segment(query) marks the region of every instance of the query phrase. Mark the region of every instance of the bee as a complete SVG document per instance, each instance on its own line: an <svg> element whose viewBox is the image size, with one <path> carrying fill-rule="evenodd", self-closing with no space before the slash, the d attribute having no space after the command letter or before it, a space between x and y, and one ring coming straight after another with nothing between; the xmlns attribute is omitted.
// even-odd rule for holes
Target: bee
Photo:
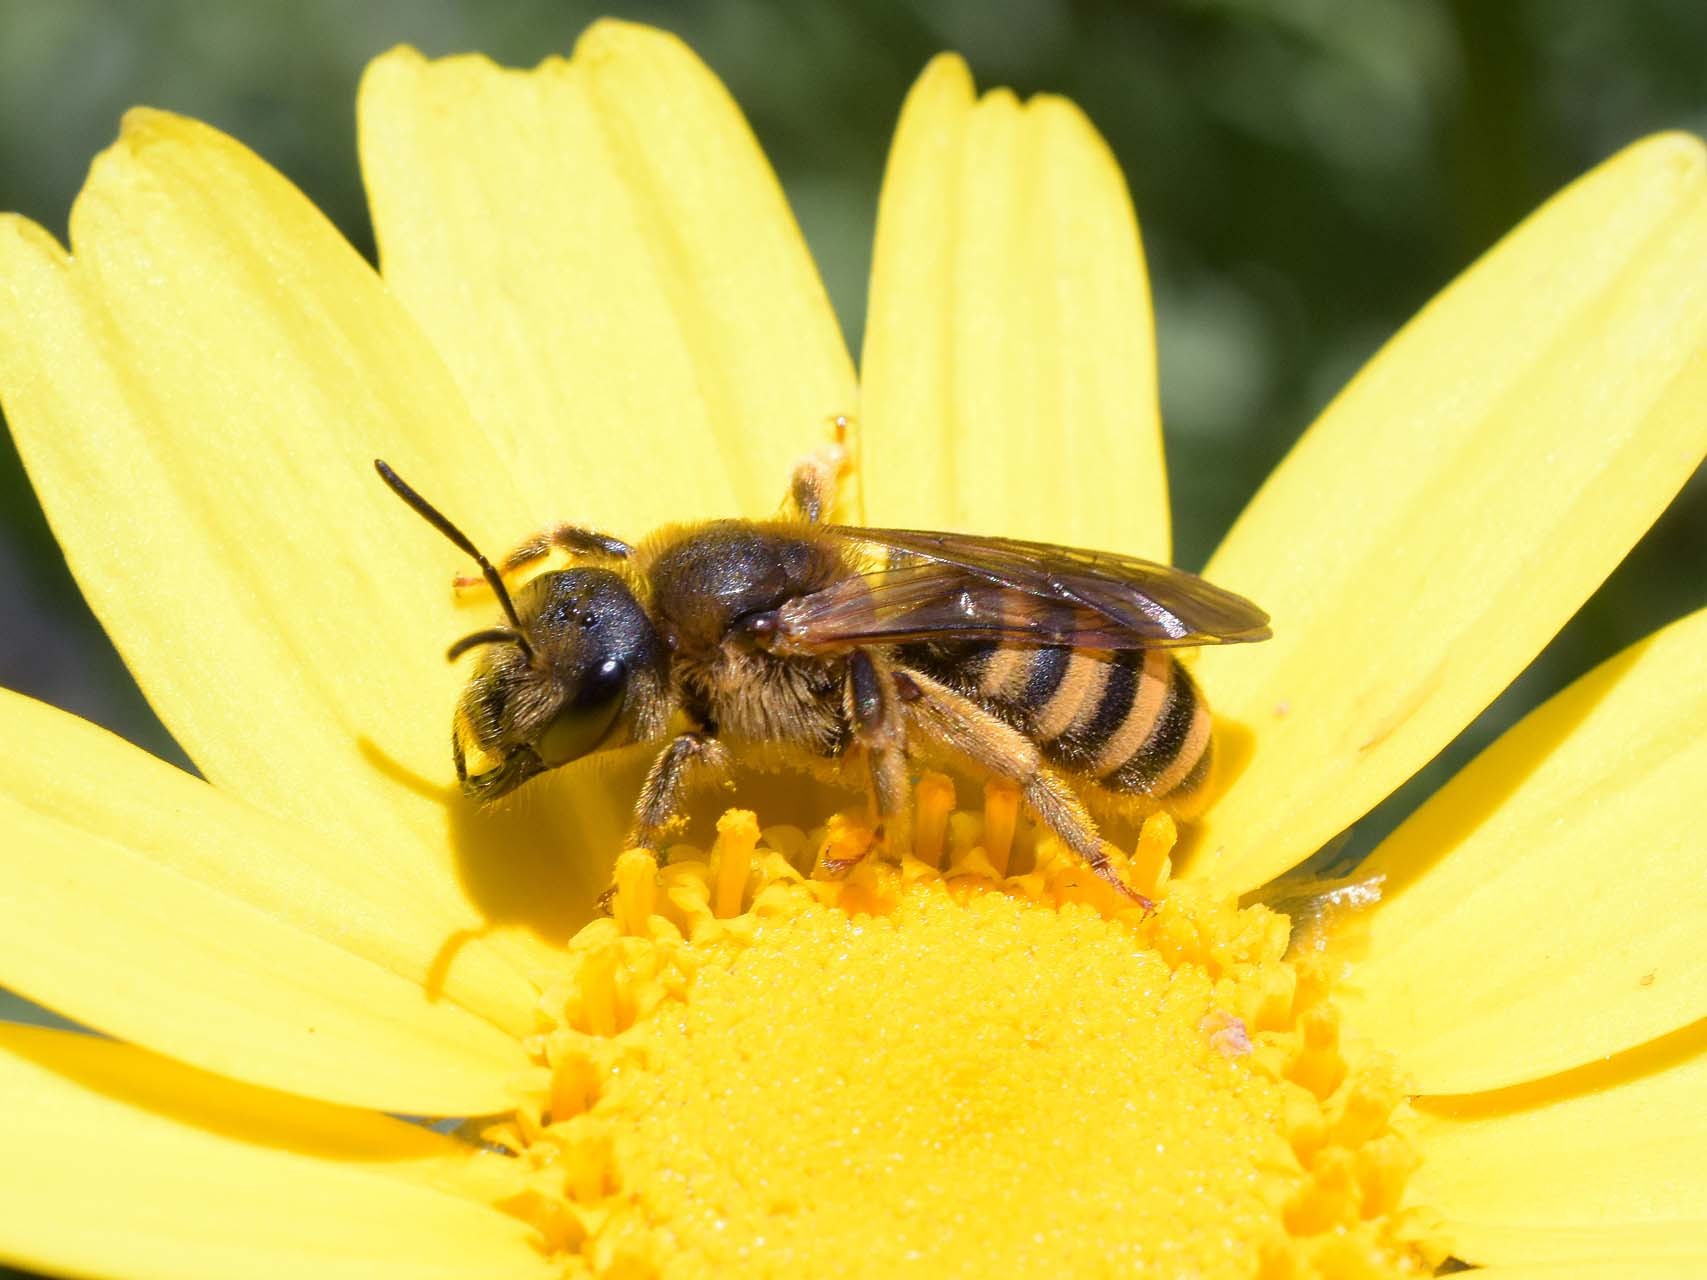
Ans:
<svg viewBox="0 0 1707 1280"><path fill-rule="evenodd" d="M966 763L1017 784L1030 811L1095 873L1135 900L1106 852L1087 802L1108 816L1195 815L1208 797L1213 751L1209 705L1174 653L1185 647L1267 639L1269 617L1253 603L1187 572L1133 557L1005 538L830 524L837 466L820 456L797 467L783 517L767 520L726 519L663 528L636 546L576 524L555 525L519 545L496 568L457 527L378 459L375 469L397 495L478 565L503 611L503 622L456 640L447 656L480 653L453 717L452 756L463 792L482 803L504 796L537 775L599 750L637 741L661 745L637 798L631 843L655 850L693 784L726 774L734 757L865 785L891 855L910 847L910 765L924 757ZM555 551L567 552L571 567L536 573L512 592L506 579Z"/></svg>

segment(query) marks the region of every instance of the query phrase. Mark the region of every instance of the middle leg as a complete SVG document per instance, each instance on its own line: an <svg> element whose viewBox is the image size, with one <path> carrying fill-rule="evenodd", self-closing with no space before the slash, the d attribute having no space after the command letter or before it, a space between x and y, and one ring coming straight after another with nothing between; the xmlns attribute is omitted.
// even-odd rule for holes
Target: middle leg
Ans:
<svg viewBox="0 0 1707 1280"><path fill-rule="evenodd" d="M906 750L906 733L894 678L885 659L867 649L856 649L849 658L845 705L858 741L866 756L869 791L889 857L896 860L912 851L912 818Z"/></svg>

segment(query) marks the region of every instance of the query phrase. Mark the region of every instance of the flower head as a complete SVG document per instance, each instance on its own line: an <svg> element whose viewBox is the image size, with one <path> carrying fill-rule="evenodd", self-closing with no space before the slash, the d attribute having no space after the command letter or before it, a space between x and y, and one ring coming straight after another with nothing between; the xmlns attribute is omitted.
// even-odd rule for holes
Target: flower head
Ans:
<svg viewBox="0 0 1707 1280"><path fill-rule="evenodd" d="M1119 900L1016 816L1012 793L920 779L918 859L860 862L870 835L853 815L732 811L667 867L624 853L610 918L591 921L645 756L616 752L535 783L506 810L475 813L454 797L444 731L457 681L437 657L466 618L443 587L448 554L373 481L368 460L386 455L485 544L566 515L634 537L667 520L763 513L818 422L855 415L858 482L842 499L868 522L1004 533L1167 558L1168 528L1144 269L1123 180L1089 124L1065 101L975 94L958 60L933 62L905 105L885 185L859 383L778 187L722 87L678 42L642 28L601 23L568 59L525 73L395 51L364 82L360 135L383 264L377 278L283 179L231 140L182 118L138 112L95 166L72 217L70 253L29 222L0 219L0 397L57 535L89 599L205 783L16 695L0 701L15 748L0 766L11 894L0 978L116 1040L12 1028L0 1035L9 1147L0 1257L83 1274L640 1275L1140 1270L1262 1276L1424 1274L1443 1256L1625 1276L1700 1265L1707 973L1695 935L1707 879L1689 807L1707 773L1707 613L1681 620L1581 680L1508 733L1381 847L1364 873L1380 892L1333 949L1288 948L1287 917L1235 899L1290 868L1425 763L1530 659L1654 518L1707 451L1707 174L1698 144L1675 137L1640 143L1562 193L1425 310L1340 396L1258 495L1207 570L1275 615L1274 640L1198 660L1230 765L1215 807L1178 835L1160 819L1134 835L1133 875L1165 900L1149 915ZM481 1117L478 1143L378 1115ZM858 864L840 881L812 876L814 861Z"/></svg>

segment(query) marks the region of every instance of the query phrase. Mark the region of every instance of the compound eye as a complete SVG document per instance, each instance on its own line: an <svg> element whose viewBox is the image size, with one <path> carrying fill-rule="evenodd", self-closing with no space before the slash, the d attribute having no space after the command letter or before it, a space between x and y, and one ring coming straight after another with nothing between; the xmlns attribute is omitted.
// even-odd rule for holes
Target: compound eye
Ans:
<svg viewBox="0 0 1707 1280"><path fill-rule="evenodd" d="M618 658L607 658L589 675L580 692L579 701L600 700L612 693L620 693L626 678L625 664Z"/></svg>
<svg viewBox="0 0 1707 1280"><path fill-rule="evenodd" d="M621 661L609 659L599 665L580 689L575 700L562 708L535 744L535 749L547 768L553 768L586 755L597 748L613 727L621 710L626 672Z"/></svg>

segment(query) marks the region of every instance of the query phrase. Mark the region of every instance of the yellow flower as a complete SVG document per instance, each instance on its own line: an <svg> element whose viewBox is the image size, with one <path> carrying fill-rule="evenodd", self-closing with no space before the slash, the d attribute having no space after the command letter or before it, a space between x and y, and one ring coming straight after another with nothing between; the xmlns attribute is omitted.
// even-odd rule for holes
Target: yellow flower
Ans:
<svg viewBox="0 0 1707 1280"><path fill-rule="evenodd" d="M383 260L382 283L283 179L230 140L187 120L139 111L95 166L71 219L71 256L29 222L0 219L0 397L72 571L204 783L57 711L6 694L0 788L7 896L0 979L115 1040L20 1028L0 1030L0 1259L112 1276L478 1276L1021 1271L1370 1275L1426 1272L1445 1250L1509 1276L1689 1276L1707 1269L1707 956L1698 940L1707 887L1697 799L1707 775L1707 611L1682 620L1595 671L1511 730L1374 854L1382 894L1351 950L1283 957L1285 919L1232 901L1294 865L1425 763L1524 666L1641 534L1707 451L1707 167L1689 139L1642 142L1562 193L1421 313L1336 400L1242 516L1207 572L1273 612L1273 642L1200 655L1231 765L1224 796L1189 833L1157 914L1121 910L1046 842L1011 834L1011 797L957 813L941 779L921 783L921 843L948 865L862 866L840 885L799 878L808 836L728 814L708 855L664 869L625 854L612 918L588 924L642 759L631 751L544 779L497 815L451 803L445 729L458 678L438 656L466 619L443 587L454 558L371 477L382 454L489 547L563 514L629 534L671 519L771 510L788 465L832 413L858 416L857 510L871 521L996 531L1167 557L1168 529L1145 276L1122 177L1089 124L1065 101L975 95L958 60L932 63L906 103L883 193L861 386L775 180L722 87L678 42L641 28L601 23L567 60L518 75L476 59L380 58L363 85L360 140ZM483 1148L379 1113L496 1117ZM1134 870L1161 882L1171 836L1147 827ZM833 854L860 846L858 822L835 818L822 838Z"/></svg>

